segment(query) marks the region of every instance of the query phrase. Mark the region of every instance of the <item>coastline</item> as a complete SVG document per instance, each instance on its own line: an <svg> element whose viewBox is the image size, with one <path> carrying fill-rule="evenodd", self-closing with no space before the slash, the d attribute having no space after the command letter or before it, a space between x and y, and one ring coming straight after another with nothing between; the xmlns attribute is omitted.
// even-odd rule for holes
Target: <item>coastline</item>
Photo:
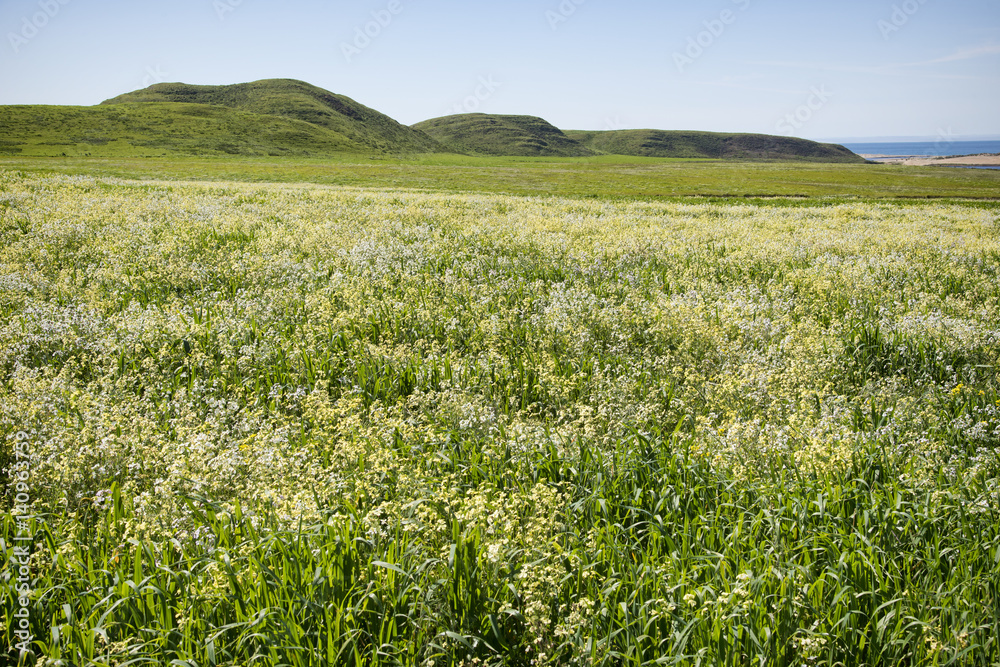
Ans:
<svg viewBox="0 0 1000 667"><path fill-rule="evenodd" d="M910 166L974 166L995 167L1000 166L1000 154L984 154L929 157L899 156L868 154L860 154L864 158L877 163Z"/></svg>

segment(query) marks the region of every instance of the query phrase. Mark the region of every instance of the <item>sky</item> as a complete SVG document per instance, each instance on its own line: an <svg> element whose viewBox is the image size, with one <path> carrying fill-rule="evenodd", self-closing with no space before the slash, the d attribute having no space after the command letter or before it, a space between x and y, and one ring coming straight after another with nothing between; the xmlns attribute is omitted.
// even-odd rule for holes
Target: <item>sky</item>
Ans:
<svg viewBox="0 0 1000 667"><path fill-rule="evenodd" d="M51 104L88 105L159 82L230 84L269 78L297 78L351 98L407 124L454 113L471 112L537 115L564 129L655 129L753 132L845 141L869 138L1000 139L1000 0L655 0L371 0L322 2L311 0L0 0L0 104Z"/></svg>

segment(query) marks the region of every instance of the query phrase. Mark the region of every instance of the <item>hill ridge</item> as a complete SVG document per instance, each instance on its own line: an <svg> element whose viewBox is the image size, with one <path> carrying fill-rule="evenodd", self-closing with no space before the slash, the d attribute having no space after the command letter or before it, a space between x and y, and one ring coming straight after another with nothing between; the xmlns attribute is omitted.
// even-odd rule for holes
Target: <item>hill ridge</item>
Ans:
<svg viewBox="0 0 1000 667"><path fill-rule="evenodd" d="M542 118L528 115L507 115L476 113L465 113L425 120L412 126L428 135L443 145L457 152L474 155L495 156L552 157L578 157L593 156L594 152L568 137L564 132Z"/></svg>
<svg viewBox="0 0 1000 667"><path fill-rule="evenodd" d="M793 137L755 133L731 133L676 130L634 129L628 130L588 131L570 130L564 131L567 136L599 154L607 154L672 158L804 160L839 162L864 162L864 159L842 146Z"/></svg>

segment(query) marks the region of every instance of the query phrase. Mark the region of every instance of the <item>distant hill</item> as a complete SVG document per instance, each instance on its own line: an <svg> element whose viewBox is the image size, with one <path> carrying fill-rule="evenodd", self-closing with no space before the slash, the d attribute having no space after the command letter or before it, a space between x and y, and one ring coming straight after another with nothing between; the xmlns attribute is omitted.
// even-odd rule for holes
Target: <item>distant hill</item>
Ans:
<svg viewBox="0 0 1000 667"><path fill-rule="evenodd" d="M142 103L89 107L33 105L0 107L0 155L125 157L130 156L238 155L251 156L319 156L337 153L361 153L369 150L339 133L302 121L282 117L248 113L229 108L187 103Z"/></svg>
<svg viewBox="0 0 1000 667"><path fill-rule="evenodd" d="M865 162L862 158L842 146L789 137L757 134L723 133L688 131L640 130L579 131L567 130L564 135L597 153L604 154L672 158L747 159L800 160L832 162Z"/></svg>
<svg viewBox="0 0 1000 667"><path fill-rule="evenodd" d="M129 156L278 156L323 157L345 154L373 155L406 155L453 152L477 156L584 157L602 154L675 158L802 160L822 162L863 162L862 158L841 146L770 135L651 130L591 131L563 131L539 117L518 115L461 114L428 120L409 127L347 97L294 79L272 79L240 84L215 86L163 83L115 97L93 107L30 105L0 106L0 155L124 157Z"/></svg>
<svg viewBox="0 0 1000 667"><path fill-rule="evenodd" d="M594 155L593 151L568 138L563 132L543 119L531 116L507 115L494 115L475 113L448 116L424 121L413 126L454 151L472 155L495 156L516 156L577 157Z"/></svg>
<svg viewBox="0 0 1000 667"><path fill-rule="evenodd" d="M338 133L354 144L376 152L399 153L443 152L444 148L422 132L401 124L389 117L348 98L300 81L288 79L272 79L233 85L211 86L190 85L181 83L163 83L107 100L101 105L111 105L143 103L182 103L212 105L231 108L246 112L298 120Z"/></svg>

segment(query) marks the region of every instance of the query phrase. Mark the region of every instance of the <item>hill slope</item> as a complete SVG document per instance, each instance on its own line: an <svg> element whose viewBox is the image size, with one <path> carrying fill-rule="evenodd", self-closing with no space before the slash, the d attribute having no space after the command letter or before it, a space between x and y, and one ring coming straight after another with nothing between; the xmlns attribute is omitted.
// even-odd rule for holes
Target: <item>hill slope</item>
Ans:
<svg viewBox="0 0 1000 667"><path fill-rule="evenodd" d="M338 133L353 143L377 152L410 153L443 152L444 148L422 132L401 124L389 117L342 95L338 95L304 82L290 79L271 79L241 84L217 86L203 86L178 83L163 83L107 100L101 105L117 105L131 103L183 103L219 106L262 115L275 116L301 121Z"/></svg>
<svg viewBox="0 0 1000 667"><path fill-rule="evenodd" d="M244 112L223 107L181 103L143 103L88 107L25 105L0 107L0 155L122 157L127 156L216 155L279 156L322 156L336 153L369 152L366 146L359 145L341 134L300 120Z"/></svg>
<svg viewBox="0 0 1000 667"><path fill-rule="evenodd" d="M772 135L686 131L640 130L588 131L567 130L565 135L597 153L620 155L679 158L806 160L829 162L865 162L862 158L842 146L822 143L797 138Z"/></svg>
<svg viewBox="0 0 1000 667"><path fill-rule="evenodd" d="M482 156L579 157L603 154L653 157L737 159L804 160L822 162L864 162L844 147L787 137L752 134L634 130L600 132L562 131L539 117L514 115L461 114L428 120L409 127L351 99L294 79L275 79L212 87L167 82L112 98L95 107L39 106L0 106L0 153L42 156L238 155L323 157L346 153L371 154L412 154L456 152Z"/></svg>
<svg viewBox="0 0 1000 667"><path fill-rule="evenodd" d="M537 156L570 157L589 156L595 153L569 138L560 130L541 118L530 116L506 115L494 115L476 113L454 115L424 121L413 126L454 151L475 155L498 156Z"/></svg>

